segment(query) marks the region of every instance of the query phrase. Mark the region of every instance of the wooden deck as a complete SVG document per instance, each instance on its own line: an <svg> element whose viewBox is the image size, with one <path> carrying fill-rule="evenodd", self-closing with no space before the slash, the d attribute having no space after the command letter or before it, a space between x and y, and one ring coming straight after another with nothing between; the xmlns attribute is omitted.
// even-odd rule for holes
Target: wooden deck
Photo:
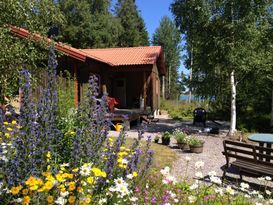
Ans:
<svg viewBox="0 0 273 205"><path fill-rule="evenodd" d="M119 121L123 122L126 129L130 129L130 123L134 121L140 120L140 117L146 112L142 109L115 109L113 113L112 114L112 121Z"/></svg>

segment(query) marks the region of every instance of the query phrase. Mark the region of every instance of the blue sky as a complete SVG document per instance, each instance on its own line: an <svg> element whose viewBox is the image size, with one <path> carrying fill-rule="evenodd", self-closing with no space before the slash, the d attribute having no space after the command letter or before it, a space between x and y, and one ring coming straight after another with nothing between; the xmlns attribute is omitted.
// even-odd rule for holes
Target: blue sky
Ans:
<svg viewBox="0 0 273 205"><path fill-rule="evenodd" d="M153 34L155 30L159 25L159 23L162 17L164 16L168 16L172 19L172 15L169 9L170 5L173 1L174 0L136 0L136 4L137 4L139 11L140 9L141 14L144 19L149 35L150 39L151 39Z"/></svg>
<svg viewBox="0 0 273 205"><path fill-rule="evenodd" d="M175 0L136 0L136 3L138 7L145 22L147 30L151 41L153 34L158 26L159 26L160 21L163 16L167 16L173 19L173 16L169 8L170 8L171 3ZM183 70L184 73L189 73L189 71L185 69L183 63L182 59L181 58L181 63L180 70Z"/></svg>

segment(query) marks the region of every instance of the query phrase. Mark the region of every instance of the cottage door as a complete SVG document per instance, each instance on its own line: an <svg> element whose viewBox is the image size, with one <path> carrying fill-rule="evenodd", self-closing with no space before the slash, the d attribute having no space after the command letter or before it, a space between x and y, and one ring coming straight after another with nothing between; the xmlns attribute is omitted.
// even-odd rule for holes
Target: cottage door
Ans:
<svg viewBox="0 0 273 205"><path fill-rule="evenodd" d="M115 79L114 93L114 97L118 98L120 102L120 105L119 103L118 107L123 108L127 107L126 106L126 79L122 78L118 78L120 79Z"/></svg>

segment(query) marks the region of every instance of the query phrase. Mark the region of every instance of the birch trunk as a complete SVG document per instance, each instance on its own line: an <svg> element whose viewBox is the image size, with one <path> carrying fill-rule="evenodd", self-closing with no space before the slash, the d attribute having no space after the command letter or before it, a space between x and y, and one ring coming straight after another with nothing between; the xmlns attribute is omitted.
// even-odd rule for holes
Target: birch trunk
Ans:
<svg viewBox="0 0 273 205"><path fill-rule="evenodd" d="M230 75L231 91L231 115L230 126L229 135L234 135L236 131L236 90L235 75L235 71L233 70Z"/></svg>

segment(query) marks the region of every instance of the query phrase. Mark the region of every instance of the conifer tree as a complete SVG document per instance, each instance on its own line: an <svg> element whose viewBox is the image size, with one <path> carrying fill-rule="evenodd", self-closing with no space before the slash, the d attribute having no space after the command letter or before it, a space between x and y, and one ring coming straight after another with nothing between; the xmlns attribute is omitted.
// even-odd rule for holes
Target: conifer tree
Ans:
<svg viewBox="0 0 273 205"><path fill-rule="evenodd" d="M149 45L149 42L148 33L146 29L144 21L141 16L139 11L138 10L134 0L118 0L118 1L115 8L116 15L120 20L123 29L121 35L119 39L119 46L125 47L140 46L144 46Z"/></svg>
<svg viewBox="0 0 273 205"><path fill-rule="evenodd" d="M70 44L74 47L79 48L93 48L116 47L120 33L121 27L119 20L112 15L109 10L111 1L107 0L81 0L77 1L71 0L60 0L59 3L62 10L66 18L67 24L63 26L61 30L61 34L63 37L62 41Z"/></svg>

